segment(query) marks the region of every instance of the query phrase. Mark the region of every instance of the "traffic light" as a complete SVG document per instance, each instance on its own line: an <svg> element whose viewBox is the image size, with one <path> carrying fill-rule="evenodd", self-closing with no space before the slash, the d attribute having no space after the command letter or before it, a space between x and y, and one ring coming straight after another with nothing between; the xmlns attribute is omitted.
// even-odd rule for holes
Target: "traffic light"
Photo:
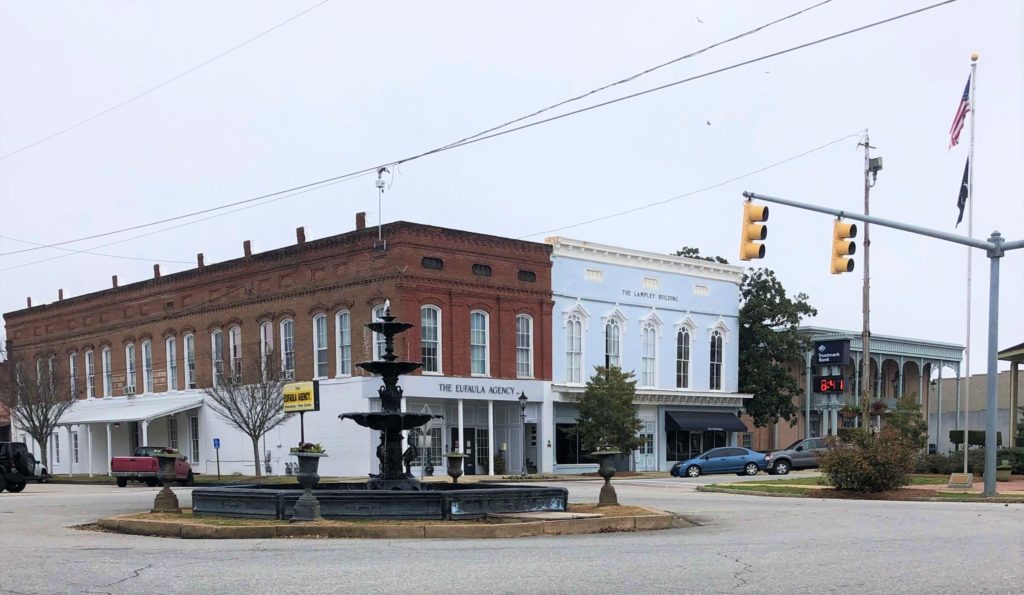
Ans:
<svg viewBox="0 0 1024 595"><path fill-rule="evenodd" d="M765 246L759 242L767 238L767 226L760 223L768 220L769 210L767 206L753 204L749 199L744 205L740 253L740 260L747 261L753 259L759 259L765 256Z"/></svg>
<svg viewBox="0 0 1024 595"><path fill-rule="evenodd" d="M855 264L853 258L846 258L856 253L856 243L850 240L857 236L857 228L855 224L851 223L845 223L839 219L835 219L834 224L831 264L831 273L836 274L853 272Z"/></svg>

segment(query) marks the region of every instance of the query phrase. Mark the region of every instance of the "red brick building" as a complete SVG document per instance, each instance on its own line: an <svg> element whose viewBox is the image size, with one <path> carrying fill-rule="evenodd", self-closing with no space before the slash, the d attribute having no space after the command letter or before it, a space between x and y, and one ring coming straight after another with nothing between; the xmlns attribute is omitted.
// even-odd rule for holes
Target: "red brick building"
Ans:
<svg viewBox="0 0 1024 595"><path fill-rule="evenodd" d="M211 416L201 413L201 389L262 352L273 352L296 380L320 379L323 396L365 374L353 364L375 359L379 348L372 333L364 328L389 299L392 314L417 326L399 337L396 347L399 358L425 362L423 375L489 380L542 381L551 379L551 248L547 245L405 222L383 225L381 242L376 228L366 228L364 215L358 214L355 231L307 242L300 227L295 245L253 255L247 240L240 258L207 266L199 253L195 269L163 276L155 265L153 279L121 286L115 276L109 289L5 314L8 357L22 366L56 365L77 399L102 398L139 402L168 395L193 395L195 406L146 419L132 420L118 413L82 418L66 428L65 438L79 460L77 426L89 426L90 463L101 469L107 456L122 453L141 442L185 440L204 443ZM111 453L92 446L91 428L106 424ZM166 428L149 426L158 417L172 417ZM194 463L209 458L194 443ZM176 415L193 417L179 427ZM528 385L539 402L538 386ZM445 395L419 394L427 400Z"/></svg>

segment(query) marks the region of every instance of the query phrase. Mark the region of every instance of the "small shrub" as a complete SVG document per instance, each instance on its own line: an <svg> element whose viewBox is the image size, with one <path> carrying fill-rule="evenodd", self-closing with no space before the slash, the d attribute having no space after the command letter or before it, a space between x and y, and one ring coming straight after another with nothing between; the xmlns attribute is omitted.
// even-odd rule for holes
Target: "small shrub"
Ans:
<svg viewBox="0 0 1024 595"><path fill-rule="evenodd" d="M898 431L892 428L884 428L877 435L871 435L864 432L851 433L849 442L842 444L833 444L828 453L822 457L820 468L832 486L841 491L874 492L886 491L910 484L910 474L914 467L916 452L914 444Z"/></svg>

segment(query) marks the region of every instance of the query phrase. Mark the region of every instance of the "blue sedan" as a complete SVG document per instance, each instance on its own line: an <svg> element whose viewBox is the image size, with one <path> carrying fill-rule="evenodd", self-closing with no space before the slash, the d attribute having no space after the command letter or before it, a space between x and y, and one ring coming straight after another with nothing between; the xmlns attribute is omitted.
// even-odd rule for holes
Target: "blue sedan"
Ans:
<svg viewBox="0 0 1024 595"><path fill-rule="evenodd" d="M724 473L736 473L740 475L756 475L759 470L767 470L768 465L765 454L741 447L722 447L709 450L696 457L675 463L669 473L674 477L697 477L703 474Z"/></svg>

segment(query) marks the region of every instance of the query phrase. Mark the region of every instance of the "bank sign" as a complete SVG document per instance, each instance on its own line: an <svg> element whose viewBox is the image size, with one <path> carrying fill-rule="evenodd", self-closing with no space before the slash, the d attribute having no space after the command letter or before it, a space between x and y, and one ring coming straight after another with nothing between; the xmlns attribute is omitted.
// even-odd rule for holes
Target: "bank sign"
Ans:
<svg viewBox="0 0 1024 595"><path fill-rule="evenodd" d="M846 364L849 358L849 340L832 340L830 341L819 341L814 343L814 361L815 365L842 365Z"/></svg>
<svg viewBox="0 0 1024 595"><path fill-rule="evenodd" d="M284 384L283 390L284 412L291 413L311 411L320 411L319 394L319 383L316 381L307 381Z"/></svg>

